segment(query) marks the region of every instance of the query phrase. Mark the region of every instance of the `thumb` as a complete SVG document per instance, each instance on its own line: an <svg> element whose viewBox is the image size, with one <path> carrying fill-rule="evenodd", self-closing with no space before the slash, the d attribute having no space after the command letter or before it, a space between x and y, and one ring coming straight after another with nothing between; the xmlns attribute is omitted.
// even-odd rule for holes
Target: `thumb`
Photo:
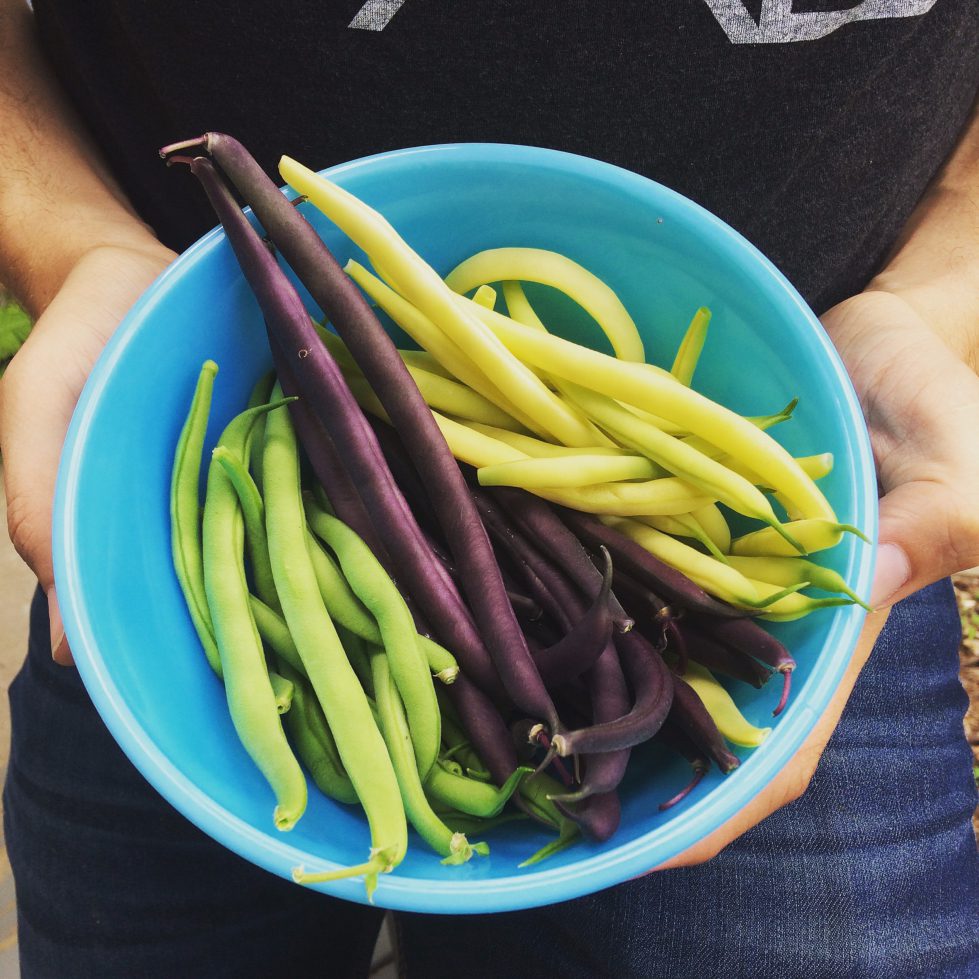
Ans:
<svg viewBox="0 0 979 979"><path fill-rule="evenodd" d="M939 482L921 480L900 484L880 499L879 543L871 602L875 610L889 606L918 590L946 576L979 564L979 552L976 548L976 535L969 526L976 518L960 512L948 487Z"/></svg>

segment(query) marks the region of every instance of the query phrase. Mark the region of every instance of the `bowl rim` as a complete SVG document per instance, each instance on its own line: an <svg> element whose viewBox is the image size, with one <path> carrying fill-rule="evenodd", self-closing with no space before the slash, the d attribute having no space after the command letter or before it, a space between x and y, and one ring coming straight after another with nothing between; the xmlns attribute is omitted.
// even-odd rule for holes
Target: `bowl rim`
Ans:
<svg viewBox="0 0 979 979"><path fill-rule="evenodd" d="M70 424L58 471L53 524L54 573L63 623L83 684L111 733L140 772L170 804L217 841L276 875L288 877L292 867L302 863L329 866L327 862L255 827L214 801L161 752L127 705L99 649L81 589L76 545L77 497L84 470L85 446L112 371L139 333L140 325L165 301L167 290L185 269L224 244L224 231L216 226L185 251L144 292L114 332L85 385ZM777 732L752 754L751 760L725 779L722 798L712 792L689 804L683 816L613 848L559 867L540 866L499 877L435 880L392 874L381 877L373 903L387 909L431 913L487 913L541 906L582 896L643 875L713 833L756 797L784 769L812 731L838 687L852 656L866 614L856 605L836 615L827 640L837 650L826 669L808 678L804 696L796 697L780 719ZM608 183L631 193L664 201L689 212L711 238L712 247L740 253L757 268L767 298L780 301L799 320L807 324L836 378L841 410L847 414L853 437L856 522L871 540L857 563L853 587L864 598L869 594L876 550L877 494L872 452L859 402L837 352L813 312L781 272L749 241L705 208L649 178L596 159L562 151L514 144L468 142L409 147L366 156L321 171L338 182L364 169L424 154L496 165L518 163ZM363 882L356 878L312 886L337 897L365 904Z"/></svg>

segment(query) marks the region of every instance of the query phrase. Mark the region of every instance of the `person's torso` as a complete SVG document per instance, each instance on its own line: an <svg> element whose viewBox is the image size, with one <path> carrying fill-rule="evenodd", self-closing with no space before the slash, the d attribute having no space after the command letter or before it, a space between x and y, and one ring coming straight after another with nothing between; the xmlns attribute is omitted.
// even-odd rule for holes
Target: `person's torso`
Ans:
<svg viewBox="0 0 979 979"><path fill-rule="evenodd" d="M155 151L163 144L208 130L230 131L245 143L271 173L283 152L316 168L397 147L456 141L496 141L549 146L606 160L654 178L701 203L735 226L780 266L818 311L862 287L876 269L963 125L979 84L979 4L970 0L486 0L470 3L441 0L273 0L258 5L218 0L35 0L39 29L49 55L136 205L165 241L181 249L214 223L203 199L176 192Z"/></svg>

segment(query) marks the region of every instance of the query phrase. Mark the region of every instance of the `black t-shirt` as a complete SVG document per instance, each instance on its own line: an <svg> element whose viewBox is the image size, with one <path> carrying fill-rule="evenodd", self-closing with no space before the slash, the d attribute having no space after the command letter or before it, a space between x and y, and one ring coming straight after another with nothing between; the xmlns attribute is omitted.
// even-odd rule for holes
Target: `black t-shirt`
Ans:
<svg viewBox="0 0 979 979"><path fill-rule="evenodd" d="M596 157L648 175L701 203L736 227L778 264L818 312L862 287L878 267L967 118L979 84L979 3L975 0L477 0L266 0L258 5L229 0L35 0L39 33L53 64L141 213L172 247L183 248L215 223L201 194L167 172L155 153L160 145L209 130L229 131L243 141L272 174L279 154L287 153L316 168L391 148L450 141L499 141L548 146Z"/></svg>

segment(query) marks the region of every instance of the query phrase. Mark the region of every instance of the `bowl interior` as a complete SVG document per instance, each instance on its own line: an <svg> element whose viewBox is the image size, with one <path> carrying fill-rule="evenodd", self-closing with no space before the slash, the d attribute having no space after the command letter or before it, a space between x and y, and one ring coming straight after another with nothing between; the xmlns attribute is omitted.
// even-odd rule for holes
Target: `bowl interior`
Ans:
<svg viewBox="0 0 979 979"><path fill-rule="evenodd" d="M110 729L143 774L181 811L218 840L267 869L288 877L293 866L360 863L370 845L365 821L358 809L332 803L311 787L309 808L292 833L281 835L272 827L272 795L240 745L228 717L221 684L208 668L186 611L170 560L168 493L172 454L201 363L209 357L219 363L208 443L245 403L252 384L270 364L261 316L221 232L212 232L177 261L138 303L97 365L73 421L59 479L55 545L56 571L66 630L84 681ZM813 315L774 268L730 229L690 202L645 179L594 161L543 150L503 146L463 145L407 150L336 167L330 176L383 212L411 245L442 274L480 248L517 244L558 249L598 274L617 291L642 331L650 360L668 366L693 311L706 304L715 315L694 386L747 415L774 412L795 396L801 399L794 418L774 433L795 454L832 451L837 464L823 485L840 518L874 536L876 503L871 457L859 408L839 362ZM738 749L744 765L725 779L714 771L688 800L663 814L656 807L686 782L690 769L649 746L637 750L624 787L622 829L605 845L581 844L532 868L517 870L517 864L551 837L529 824L510 824L490 834L491 856L446 869L414 834L406 862L380 882L374 901L381 906L426 912L485 912L548 903L600 889L652 868L724 822L766 784L799 746L828 700L848 660L863 618L859 608L822 611L798 622L773 627L799 660L793 699L764 745L753 751ZM826 558L863 596L869 592L873 548L850 536ZM540 307L560 332L602 349L601 337L580 312L539 291ZM778 691L729 685L749 720L768 726ZM317 211L303 207L340 261L360 254ZM365 899L361 881L322 885L325 891L359 902Z"/></svg>

